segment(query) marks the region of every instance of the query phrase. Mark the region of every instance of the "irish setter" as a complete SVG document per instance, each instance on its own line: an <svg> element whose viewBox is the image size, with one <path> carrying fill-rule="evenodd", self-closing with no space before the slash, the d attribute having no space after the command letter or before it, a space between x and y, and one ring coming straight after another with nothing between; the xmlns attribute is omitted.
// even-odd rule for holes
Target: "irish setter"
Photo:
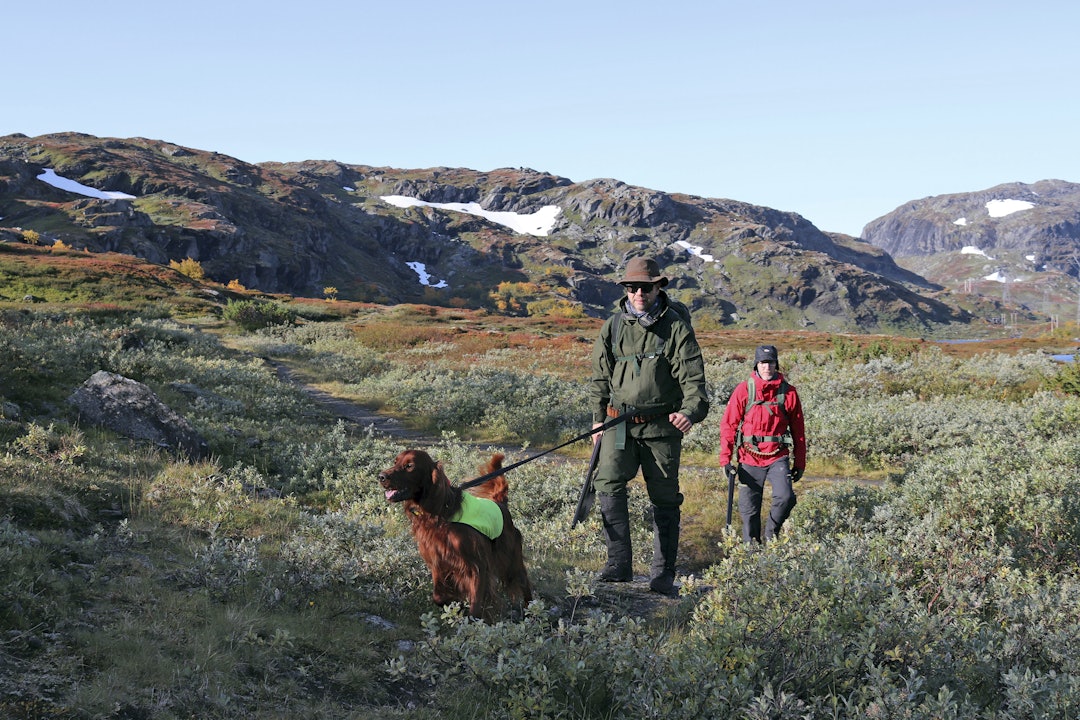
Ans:
<svg viewBox="0 0 1080 720"><path fill-rule="evenodd" d="M470 615L492 621L501 606L497 587L499 583L512 601L525 605L532 600L532 589L524 563L522 537L512 520L508 507L508 485L504 475L498 475L468 491L473 495L496 504L498 511L488 505L496 530L501 512L502 533L493 539L473 526L454 520L462 511L463 501L474 505L477 501L463 498L464 491L451 485L441 465L422 450L406 450L397 455L392 466L379 474L378 479L388 502L402 503L421 556L432 574L434 603L441 606L454 602L467 602ZM502 467L503 454L495 454L481 474L493 472Z"/></svg>

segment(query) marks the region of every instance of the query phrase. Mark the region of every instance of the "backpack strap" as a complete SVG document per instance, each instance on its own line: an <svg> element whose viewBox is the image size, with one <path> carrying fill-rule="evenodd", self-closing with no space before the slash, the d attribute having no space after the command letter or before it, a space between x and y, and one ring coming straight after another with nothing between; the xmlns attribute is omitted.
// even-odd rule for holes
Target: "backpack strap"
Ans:
<svg viewBox="0 0 1080 720"><path fill-rule="evenodd" d="M616 362L627 362L633 360L635 364L635 371L640 372L642 359L654 359L662 356L667 340L658 333L652 333L656 339L656 345L652 353L622 356L615 356ZM677 317L685 321L692 331L692 326L689 308L680 302L666 298L666 310L674 312ZM618 346L619 333L621 328L624 312L620 310L613 315L611 348L613 356Z"/></svg>
<svg viewBox="0 0 1080 720"><path fill-rule="evenodd" d="M633 355L614 356L615 362L624 362L633 361L635 365L635 371L640 373L642 361L648 359L654 359L663 355L664 348L666 344L666 338L662 337L659 333L652 333L656 340L656 345L653 352ZM618 347L618 341L619 333L623 320L623 313L620 311L613 315L611 348L613 355Z"/></svg>

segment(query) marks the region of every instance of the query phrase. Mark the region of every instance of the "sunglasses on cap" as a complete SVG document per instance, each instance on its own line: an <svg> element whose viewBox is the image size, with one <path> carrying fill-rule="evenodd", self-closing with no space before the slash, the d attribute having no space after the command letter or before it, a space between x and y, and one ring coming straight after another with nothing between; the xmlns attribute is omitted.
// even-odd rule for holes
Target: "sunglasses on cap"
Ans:
<svg viewBox="0 0 1080 720"><path fill-rule="evenodd" d="M632 294L640 290L645 293L651 293L655 287L655 283L647 282L631 282L622 284L629 294Z"/></svg>

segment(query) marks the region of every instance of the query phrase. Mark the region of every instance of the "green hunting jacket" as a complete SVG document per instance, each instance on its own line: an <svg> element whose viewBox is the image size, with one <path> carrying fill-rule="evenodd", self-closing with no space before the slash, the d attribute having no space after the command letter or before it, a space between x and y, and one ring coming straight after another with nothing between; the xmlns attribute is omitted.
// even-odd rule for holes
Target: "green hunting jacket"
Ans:
<svg viewBox="0 0 1080 720"><path fill-rule="evenodd" d="M626 312L626 298L620 301L618 311L604 323L592 351L592 376L589 391L593 422L602 422L609 419L606 409L610 406L622 413L624 406L633 406L641 415L659 415L654 419L635 428L635 435L642 437L658 437L681 434L666 417L671 412L679 411L696 424L704 420L709 410L702 353L689 320L689 311L683 306L676 308L666 294L661 291L659 316L654 324L645 328ZM612 347L613 335L617 335L617 347Z"/></svg>

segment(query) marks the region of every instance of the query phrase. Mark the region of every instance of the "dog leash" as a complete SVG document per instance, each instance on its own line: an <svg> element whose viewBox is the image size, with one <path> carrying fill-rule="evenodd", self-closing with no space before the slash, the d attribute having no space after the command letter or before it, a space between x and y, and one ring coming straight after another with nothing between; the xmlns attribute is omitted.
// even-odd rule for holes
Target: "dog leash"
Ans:
<svg viewBox="0 0 1080 720"><path fill-rule="evenodd" d="M633 409L609 420L597 427L561 444L510 465L488 473L459 485L459 489L466 489L483 483L491 479L561 448L625 422L636 414L636 410Z"/></svg>

